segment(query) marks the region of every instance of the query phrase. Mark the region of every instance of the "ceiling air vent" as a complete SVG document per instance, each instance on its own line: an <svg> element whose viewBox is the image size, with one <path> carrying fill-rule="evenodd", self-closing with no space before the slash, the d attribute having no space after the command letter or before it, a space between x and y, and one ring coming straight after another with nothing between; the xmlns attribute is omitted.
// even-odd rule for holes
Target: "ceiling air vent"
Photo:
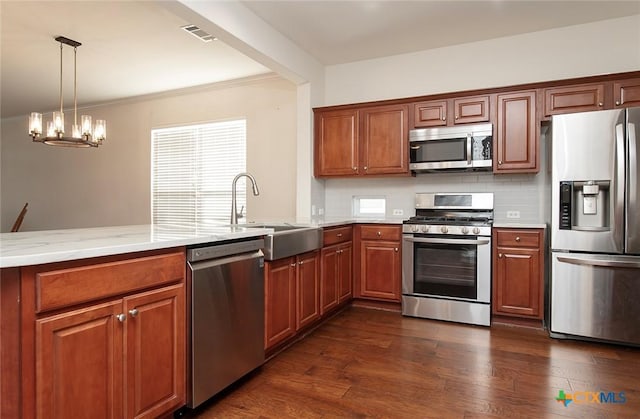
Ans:
<svg viewBox="0 0 640 419"><path fill-rule="evenodd" d="M182 29L204 42L209 42L217 39L217 38L198 27L198 26L192 24L190 25L182 26L181 29Z"/></svg>

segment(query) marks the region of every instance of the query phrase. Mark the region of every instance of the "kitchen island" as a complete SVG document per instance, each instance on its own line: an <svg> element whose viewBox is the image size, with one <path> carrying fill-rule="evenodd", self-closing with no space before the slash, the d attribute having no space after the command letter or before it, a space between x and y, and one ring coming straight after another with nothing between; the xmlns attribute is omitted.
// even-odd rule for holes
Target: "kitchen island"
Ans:
<svg viewBox="0 0 640 419"><path fill-rule="evenodd" d="M0 234L0 369L0 418L64 417L70 412L80 412L88 417L107 415L111 417L156 417L167 414L184 405L186 396L187 315L185 247L248 239L268 235L273 230L256 227L210 225L191 228L163 225L128 226Z"/></svg>

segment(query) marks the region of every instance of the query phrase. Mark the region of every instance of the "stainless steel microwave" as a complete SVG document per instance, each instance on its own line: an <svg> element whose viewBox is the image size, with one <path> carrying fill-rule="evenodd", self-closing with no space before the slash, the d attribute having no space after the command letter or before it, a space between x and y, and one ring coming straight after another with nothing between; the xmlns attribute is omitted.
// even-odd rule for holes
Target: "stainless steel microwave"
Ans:
<svg viewBox="0 0 640 419"><path fill-rule="evenodd" d="M492 124L486 123L484 124L472 124L449 127L412 129L409 133L410 159L410 169L417 172L424 171L455 170L492 170Z"/></svg>

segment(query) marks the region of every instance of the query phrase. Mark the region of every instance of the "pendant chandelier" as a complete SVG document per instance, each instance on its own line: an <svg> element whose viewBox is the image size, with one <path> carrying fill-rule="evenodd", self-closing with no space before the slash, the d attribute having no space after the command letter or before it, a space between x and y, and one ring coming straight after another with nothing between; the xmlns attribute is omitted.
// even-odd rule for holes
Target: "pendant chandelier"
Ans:
<svg viewBox="0 0 640 419"><path fill-rule="evenodd" d="M78 126L77 109L77 83L76 72L77 68L76 64L77 50L81 43L59 35L55 40L60 43L60 107L59 111L54 111L52 120L47 122L47 128L46 135L42 136L42 113L31 112L29 119L29 134L34 142L39 142L51 145L73 147L98 147L106 138L106 121L97 119L94 127L92 123L92 117L88 115L81 115L81 124ZM63 60L63 45L67 45L74 48L74 113L73 125L71 127L71 135L65 135L63 104L63 84L62 80Z"/></svg>

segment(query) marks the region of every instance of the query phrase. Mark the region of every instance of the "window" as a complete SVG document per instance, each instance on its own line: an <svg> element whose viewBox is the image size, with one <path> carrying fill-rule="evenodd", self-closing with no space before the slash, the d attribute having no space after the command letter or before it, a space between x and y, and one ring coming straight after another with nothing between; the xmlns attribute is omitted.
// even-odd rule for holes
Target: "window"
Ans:
<svg viewBox="0 0 640 419"><path fill-rule="evenodd" d="M355 217L385 217L386 197L376 197L354 196L353 201L353 213Z"/></svg>
<svg viewBox="0 0 640 419"><path fill-rule="evenodd" d="M152 223L157 224L172 224L189 226L229 220L231 205L231 187L234 176L246 170L246 120L236 120L152 130L152 186ZM242 187L243 182L238 181L237 200L238 210L246 205L246 188Z"/></svg>

